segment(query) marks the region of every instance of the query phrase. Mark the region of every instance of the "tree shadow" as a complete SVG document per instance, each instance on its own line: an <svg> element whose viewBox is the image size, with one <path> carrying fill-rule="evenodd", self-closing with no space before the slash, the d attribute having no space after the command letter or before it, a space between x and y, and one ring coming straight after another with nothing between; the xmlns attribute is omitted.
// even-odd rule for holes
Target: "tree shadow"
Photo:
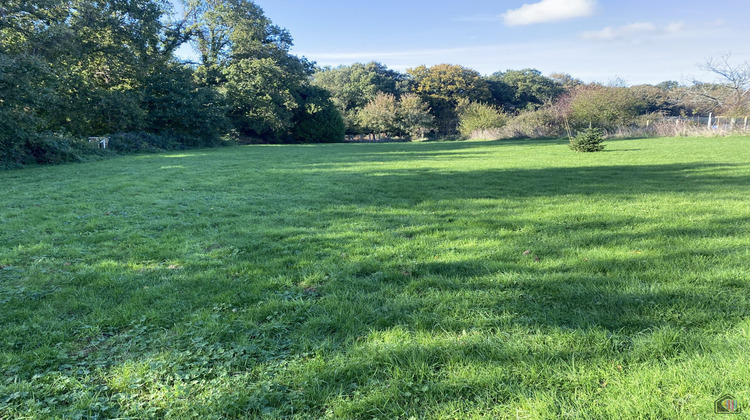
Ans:
<svg viewBox="0 0 750 420"><path fill-rule="evenodd" d="M175 364L154 381L167 390L191 384L177 379L180 369L198 369L197 387L223 377L240 378L215 401L217 412L230 415L239 403L247 416L291 416L300 412L315 418L336 406L352 417L396 417L421 408L415 396L431 401L468 401L489 396L496 403L509 403L536 391L532 384L571 392L586 385L559 375L576 359L597 366L634 365L656 359L669 361L701 355L711 338L750 315L747 281L739 276L748 268L738 257L746 252L750 216L706 215L699 225L660 225L646 209L639 213L563 214L554 218L524 217L525 211L541 203L551 206L572 198L608 202L654 194L696 194L731 189L743 200L750 186L750 176L724 174L748 165L696 163L472 170L394 169L359 171L355 180L335 162L345 156L333 155L323 183L307 184L298 168L280 167L268 181L273 187L216 214L216 223L191 229L224 238L225 244L200 243L177 264L137 267L107 262L78 273L49 273L69 290L64 293L15 293L8 303L17 307L68 307L62 316L85 332L65 332L78 338L74 362L93 364L113 351L118 357L101 368L108 374L133 364L169 361ZM489 143L450 143L430 151L361 153L360 160L454 157L453 151L472 157L471 148ZM236 212L264 224L225 228L220 221ZM155 242L169 235L169 221L148 226ZM460 375L461 366L493 373L495 380ZM91 293L88 302L71 308L61 300L76 299L81 288ZM264 208L264 200L276 200L286 211L275 214ZM300 194L275 194L293 179ZM87 333L83 324L92 320L98 311L105 313ZM663 238L681 238L682 246L671 249ZM56 367L62 360L39 361L38 368ZM14 328L22 328L23 318L9 317ZM104 392L97 382L90 384L91 393ZM119 392L137 395L139 387ZM710 271L718 263L729 270ZM119 251L111 241L113 261Z"/></svg>

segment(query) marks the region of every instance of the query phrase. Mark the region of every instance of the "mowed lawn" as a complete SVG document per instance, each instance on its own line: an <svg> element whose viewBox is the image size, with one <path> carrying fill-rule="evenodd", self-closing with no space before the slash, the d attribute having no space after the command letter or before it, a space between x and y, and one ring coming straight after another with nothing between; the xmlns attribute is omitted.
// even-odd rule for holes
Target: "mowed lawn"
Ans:
<svg viewBox="0 0 750 420"><path fill-rule="evenodd" d="M380 418L531 418L712 418L716 399L729 392L750 412L750 137L610 140L604 153L572 153L563 140L238 147L119 158L105 161L0 173L0 418Z"/></svg>

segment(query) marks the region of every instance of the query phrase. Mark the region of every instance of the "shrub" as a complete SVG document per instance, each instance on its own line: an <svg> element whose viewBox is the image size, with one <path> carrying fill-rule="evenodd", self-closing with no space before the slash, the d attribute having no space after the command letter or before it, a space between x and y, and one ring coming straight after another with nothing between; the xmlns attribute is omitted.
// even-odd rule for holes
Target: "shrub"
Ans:
<svg viewBox="0 0 750 420"><path fill-rule="evenodd" d="M507 116L499 109L491 105L475 102L470 102L462 101L457 108L459 119L459 131L462 136L470 139L475 132L486 132L493 129L498 129L504 126L507 122Z"/></svg>
<svg viewBox="0 0 750 420"><path fill-rule="evenodd" d="M577 134L577 136L570 139L570 148L578 152L593 152L602 151L605 147L602 143L604 139L602 131L597 128L589 128Z"/></svg>
<svg viewBox="0 0 750 420"><path fill-rule="evenodd" d="M375 134L384 134L388 137L393 134L399 131L398 116L398 102L395 96L391 94L379 93L363 108L358 112L359 123L367 132Z"/></svg>
<svg viewBox="0 0 750 420"><path fill-rule="evenodd" d="M169 150L184 149L185 145L177 138L172 136L157 135L141 132L133 133L119 133L109 136L109 148L114 151L119 152L155 152Z"/></svg>
<svg viewBox="0 0 750 420"><path fill-rule="evenodd" d="M24 164L59 164L71 162L79 162L85 160L85 156L101 153L97 150L90 147L87 141L70 137L69 136L55 133L43 133L26 140L24 147L24 155L21 161Z"/></svg>
<svg viewBox="0 0 750 420"><path fill-rule="evenodd" d="M564 131L563 124L561 120L552 109L546 107L531 111L525 111L512 118L502 130L502 137L511 138L530 138L557 137L563 135Z"/></svg>
<svg viewBox="0 0 750 420"><path fill-rule="evenodd" d="M406 134L412 139L420 139L424 138L426 133L430 131L435 125L433 116L431 115L429 105L418 96L414 94L407 94L400 97L399 106L397 112L399 129Z"/></svg>
<svg viewBox="0 0 750 420"><path fill-rule="evenodd" d="M608 130L614 131L619 127L633 124L639 115L643 114L647 109L647 103L636 91L622 87L589 86L580 88L575 91L570 99L570 123L573 128L582 128L593 125Z"/></svg>
<svg viewBox="0 0 750 420"><path fill-rule="evenodd" d="M330 94L323 89L315 86L306 86L299 90L299 98L301 105L295 110L291 132L292 137L298 142L316 142L320 143L339 142L343 141L346 128L341 112L330 99Z"/></svg>

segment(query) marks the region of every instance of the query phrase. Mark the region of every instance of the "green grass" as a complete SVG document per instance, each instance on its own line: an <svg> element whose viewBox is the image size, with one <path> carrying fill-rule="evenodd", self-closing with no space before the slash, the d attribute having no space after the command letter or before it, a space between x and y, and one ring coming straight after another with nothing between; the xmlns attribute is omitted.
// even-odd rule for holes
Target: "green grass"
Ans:
<svg viewBox="0 0 750 420"><path fill-rule="evenodd" d="M0 172L0 418L654 418L711 418L715 398L730 392L750 411L750 138L687 138L608 141L605 153L573 154L564 140L244 147L120 158L101 162Z"/></svg>

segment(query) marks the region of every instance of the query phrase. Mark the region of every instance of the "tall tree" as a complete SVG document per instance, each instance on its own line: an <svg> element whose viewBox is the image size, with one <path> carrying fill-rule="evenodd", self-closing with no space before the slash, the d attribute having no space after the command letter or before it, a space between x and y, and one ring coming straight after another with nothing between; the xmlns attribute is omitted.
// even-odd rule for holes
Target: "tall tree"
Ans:
<svg viewBox="0 0 750 420"><path fill-rule="evenodd" d="M398 102L395 96L391 94L379 93L363 108L360 111L358 115L361 125L369 134L376 135L384 134L388 137L399 131L398 116Z"/></svg>
<svg viewBox="0 0 750 420"><path fill-rule="evenodd" d="M699 102L707 103L715 111L724 113L728 116L737 116L750 114L750 60L737 64L731 63L731 54L727 53L718 58L709 58L704 64L700 66L701 70L714 74L718 78L717 83L703 83L695 80L690 91L692 97Z"/></svg>
<svg viewBox="0 0 750 420"><path fill-rule="evenodd" d="M397 112L399 129L413 139L423 138L428 131L434 127L434 119L430 112L429 105L423 101L417 94L404 94L400 99Z"/></svg>
<svg viewBox="0 0 750 420"><path fill-rule="evenodd" d="M358 63L348 66L342 66L335 68L326 68L320 69L313 75L313 84L329 91L335 104L339 107L344 116L349 134L360 134L363 128L358 125L357 113L380 93L390 94L397 97L401 95L406 78L401 73L388 69L385 65L375 62L364 64Z"/></svg>
<svg viewBox="0 0 750 420"><path fill-rule="evenodd" d="M188 18L188 30L194 37L196 45L201 55L201 65L197 71L204 85L217 87L225 96L230 107L229 116L240 135L277 140L288 136L292 127L295 110L300 106L299 93L308 83L313 70L312 64L305 59L288 54L293 41L288 31L272 24L257 4L249 0L186 0L185 4Z"/></svg>
<svg viewBox="0 0 750 420"><path fill-rule="evenodd" d="M411 90L428 102L433 114L438 122L440 131L445 134L455 133L458 123L458 117L455 109L459 100L463 99L475 102L489 102L492 97L488 84L477 71L457 65L442 64L429 67L421 66L407 70L407 74L411 76Z"/></svg>
<svg viewBox="0 0 750 420"><path fill-rule="evenodd" d="M564 92L563 85L554 79L546 77L537 69L525 69L521 70L509 70L505 72L497 72L487 78L493 87L493 95L496 103L507 109L517 109L536 108L546 103L550 103Z"/></svg>

